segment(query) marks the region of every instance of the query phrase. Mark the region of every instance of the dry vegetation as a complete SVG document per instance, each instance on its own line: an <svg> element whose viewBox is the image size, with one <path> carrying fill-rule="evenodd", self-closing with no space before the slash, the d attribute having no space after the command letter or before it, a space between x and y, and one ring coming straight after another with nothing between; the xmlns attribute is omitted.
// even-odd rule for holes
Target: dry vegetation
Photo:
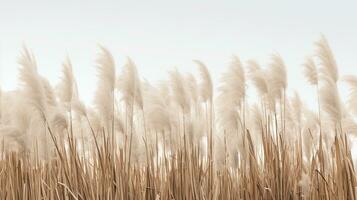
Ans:
<svg viewBox="0 0 357 200"><path fill-rule="evenodd" d="M118 74L111 52L101 46L96 62L98 82L93 107L87 107L81 102L69 57L64 61L60 84L54 89L45 78L37 72L36 60L31 52L24 48L19 58L21 87L15 91L2 91L1 96L0 135L2 139L0 167L0 199L208 199L356 199L356 176L351 153L350 138L357 130L354 117L357 113L357 76L345 76L342 80L348 83L351 89L348 106L341 103L337 85L339 78L338 69L332 51L323 36L316 44L315 56L308 58L302 68L309 84L316 89L318 106L316 113L302 103L297 93L290 98L287 94L287 82L286 69L283 59L277 54L273 55L266 68L261 68L257 61L251 60L242 63L238 57L233 57L216 90L205 65L199 61L195 61L200 76L197 80L192 74L183 74L176 70L169 73L169 79L156 85L140 80L134 62L129 59ZM255 103L245 101L247 87L254 87L259 97Z"/></svg>

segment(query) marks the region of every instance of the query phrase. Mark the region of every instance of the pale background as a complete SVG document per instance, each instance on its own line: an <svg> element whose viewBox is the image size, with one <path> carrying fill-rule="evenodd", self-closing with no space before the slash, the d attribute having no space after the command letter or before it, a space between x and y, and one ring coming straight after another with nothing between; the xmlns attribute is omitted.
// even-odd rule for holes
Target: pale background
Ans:
<svg viewBox="0 0 357 200"><path fill-rule="evenodd" d="M243 61L254 58L262 64L267 64L270 54L276 52L282 55L288 68L289 88L298 90L309 106L315 107L315 93L303 79L301 66L306 56L314 53L314 43L321 33L325 34L335 54L341 74L357 74L357 3L351 2L318 0L282 1L194 1L187 0L173 1L75 1L71 0L53 1L0 1L0 47L1 85L4 90L11 90L18 87L18 68L17 59L23 43L33 50L38 61L40 73L45 76L55 85L59 80L62 62L67 54L72 60L82 99L87 103L91 103L96 81L94 64L98 43L106 46L113 54L116 60L118 73L124 64L126 56L130 56L136 63L141 77L153 81L167 78L167 72L175 67L184 72L198 73L191 59L199 59L206 63L214 79L216 86L221 72L226 68L232 54L240 56ZM348 92L344 85L340 85L341 93L345 100Z"/></svg>

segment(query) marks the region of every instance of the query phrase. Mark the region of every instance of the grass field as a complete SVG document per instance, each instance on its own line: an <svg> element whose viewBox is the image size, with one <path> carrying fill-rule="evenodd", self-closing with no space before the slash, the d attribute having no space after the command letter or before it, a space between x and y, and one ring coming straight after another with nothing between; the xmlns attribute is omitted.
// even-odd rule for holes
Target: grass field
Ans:
<svg viewBox="0 0 357 200"><path fill-rule="evenodd" d="M277 54L271 55L271 61L264 69L254 60L240 61L239 57L233 57L218 85L214 88L208 68L201 61L195 61L199 77L174 71L169 72L167 80L155 85L140 79L134 62L128 58L125 66L116 67L111 52L100 46L95 65L97 69L97 86L93 105L84 105L80 98L70 59L64 60L60 84L53 88L47 79L38 73L35 56L24 46L18 61L20 66L19 89L15 91L2 91L0 117L1 154L0 167L0 199L195 199L356 199L356 174L351 152L351 139L357 132L357 124L354 117L357 113L357 75L339 76L337 64L326 39L322 37L315 44L316 49L315 56L307 58L301 69L307 79L300 84L310 84L316 91L318 108L308 108L300 99L299 94L288 95L287 69L281 56ZM351 93L347 105L343 104L336 85L340 80L348 83ZM255 102L247 102L247 87L254 88L258 95Z"/></svg>

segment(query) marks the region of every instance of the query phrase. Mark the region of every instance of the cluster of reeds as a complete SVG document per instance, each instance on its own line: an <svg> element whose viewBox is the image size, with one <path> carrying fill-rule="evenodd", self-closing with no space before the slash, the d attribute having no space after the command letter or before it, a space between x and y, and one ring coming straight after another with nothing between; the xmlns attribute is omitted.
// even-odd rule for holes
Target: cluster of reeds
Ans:
<svg viewBox="0 0 357 200"><path fill-rule="evenodd" d="M357 113L357 76L345 76L341 81L347 81L351 88L348 107L341 103L337 85L339 80L338 67L326 39L322 37L316 44L315 55L306 59L303 69L308 82L316 89L318 108L316 112L307 107L296 92L291 98L287 94L287 71L283 60L279 54L271 55L271 62L264 69L254 60L242 62L237 56L232 58L230 65L222 76L218 87L214 89L210 74L204 63L195 60L200 77L196 79L192 74L183 74L176 70L169 72L169 79L154 85L140 79L134 62L129 58L119 74L111 53L105 47L100 47L96 63L98 81L93 107L84 105L80 98L70 59L64 60L61 83L55 88L38 72L34 55L25 48L19 58L21 87L15 91L3 91L0 95L1 102L0 117L1 154L0 165L0 199L356 199L356 175L351 153L351 135L357 133L357 124L353 118ZM256 89L258 95L256 103L247 102L246 90L250 86Z"/></svg>

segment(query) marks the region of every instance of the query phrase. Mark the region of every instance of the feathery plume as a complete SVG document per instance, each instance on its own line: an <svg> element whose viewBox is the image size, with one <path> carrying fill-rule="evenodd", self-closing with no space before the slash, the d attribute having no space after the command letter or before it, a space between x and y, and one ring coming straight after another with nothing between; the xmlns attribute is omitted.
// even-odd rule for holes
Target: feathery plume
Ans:
<svg viewBox="0 0 357 200"><path fill-rule="evenodd" d="M154 129L158 131L161 131L170 128L170 116L168 103L162 96L159 90L147 83L144 91L145 103L146 101L145 111L149 127Z"/></svg>
<svg viewBox="0 0 357 200"><path fill-rule="evenodd" d="M350 88L349 100L348 101L349 107L354 114L357 115L357 76L350 75L348 76L344 76L343 80L347 82Z"/></svg>
<svg viewBox="0 0 357 200"><path fill-rule="evenodd" d="M97 65L98 87L96 91L95 100L95 104L98 111L102 118L102 120L107 122L113 120L114 110L113 111L114 100L115 76L115 65L114 60L112 56L108 50L100 46L100 53L96 61Z"/></svg>
<svg viewBox="0 0 357 200"><path fill-rule="evenodd" d="M142 109L143 107L143 103L141 91L141 85L140 81L138 77L138 74L136 66L133 61L129 58L127 58L127 62L124 66L122 73L118 81L118 87L122 94L122 100L127 104L125 105L130 105L134 103L140 108Z"/></svg>
<svg viewBox="0 0 357 200"><path fill-rule="evenodd" d="M260 96L264 96L269 93L269 87L267 81L266 74L263 69L261 69L259 65L256 61L251 60L247 62L247 64L249 71L249 76L252 83L255 87L256 88L258 93Z"/></svg>
<svg viewBox="0 0 357 200"><path fill-rule="evenodd" d="M250 119L252 120L249 120L252 126L253 130L260 131L264 128L263 114L259 108L260 107L256 104L255 104L251 107L250 112Z"/></svg>
<svg viewBox="0 0 357 200"><path fill-rule="evenodd" d="M295 91L294 90L294 94L292 98L291 98L292 116L295 122L299 128L300 129L302 124L303 112L303 104L298 93Z"/></svg>
<svg viewBox="0 0 357 200"><path fill-rule="evenodd" d="M331 50L327 40L324 36L321 36L321 39L315 43L317 47L317 57L320 59L322 68L321 69L321 74L331 79L335 82L339 81L338 80L339 75L336 61L335 60L332 50Z"/></svg>
<svg viewBox="0 0 357 200"><path fill-rule="evenodd" d="M46 104L49 106L56 107L57 105L57 99L53 89L51 85L47 79L41 76L39 77L41 77L43 86L46 99Z"/></svg>
<svg viewBox="0 0 357 200"><path fill-rule="evenodd" d="M184 79L180 72L176 69L176 70L170 72L171 87L174 101L179 105L183 112L188 112L190 109L190 102L187 93L188 93Z"/></svg>
<svg viewBox="0 0 357 200"><path fill-rule="evenodd" d="M7 127L11 129L3 129L3 133L5 137L10 139L18 143L22 150L29 150L31 142L31 138L35 137L40 131L38 129L30 130L33 121L38 121L42 122L42 118L39 119L39 117L33 114L32 110L33 108L28 106L26 99L22 98L18 98L19 92L8 92L4 98L5 109L4 112L4 117L6 114L6 119L3 120L3 127Z"/></svg>
<svg viewBox="0 0 357 200"><path fill-rule="evenodd" d="M73 110L81 116L87 116L87 111L86 107L83 102L82 102L78 99L77 99L73 101L72 106Z"/></svg>
<svg viewBox="0 0 357 200"><path fill-rule="evenodd" d="M271 86L273 84L268 84L270 80L267 74L266 70L261 69L258 63L252 60L251 60L247 62L248 70L248 75L253 85L256 89L258 94L262 99L262 100L269 110L270 109L271 111L275 111L275 100L273 97Z"/></svg>
<svg viewBox="0 0 357 200"><path fill-rule="evenodd" d="M256 71L261 70L261 68L259 64L254 60L248 60L246 63L248 70L248 74L252 74Z"/></svg>
<svg viewBox="0 0 357 200"><path fill-rule="evenodd" d="M273 54L271 58L273 60L272 61L269 67L269 75L272 95L276 98L280 98L282 94L282 90L283 92L287 87L287 74L285 64L282 58L279 54Z"/></svg>
<svg viewBox="0 0 357 200"><path fill-rule="evenodd" d="M243 144L244 137L238 133L240 129L244 130L244 124L243 120L244 114L239 111L242 106L245 95L245 74L241 63L238 57L235 56L230 64L228 71L223 74L221 80L221 84L219 88L219 95L217 100L217 104L218 121L220 129L224 132L229 139L229 143L228 147L231 154L231 160L236 166L237 162L237 155L238 151L244 158L246 154ZM235 143L236 146L231 144Z"/></svg>
<svg viewBox="0 0 357 200"><path fill-rule="evenodd" d="M62 113L61 112L57 112L52 116L51 123L51 127L55 128L53 129L59 132L57 133L62 133L64 130L68 128L68 124L66 116Z"/></svg>
<svg viewBox="0 0 357 200"><path fill-rule="evenodd" d="M303 118L302 133L305 156L310 159L311 158L312 148L315 145L317 145L319 137L319 128L320 130L319 123L319 119L318 115L314 112L308 109L304 109L303 112L304 120Z"/></svg>
<svg viewBox="0 0 357 200"><path fill-rule="evenodd" d="M306 78L308 82L312 85L317 85L318 83L318 77L317 68L314 61L311 57L307 57L309 58L306 58L305 62L303 66L304 66L304 71L303 71Z"/></svg>
<svg viewBox="0 0 357 200"><path fill-rule="evenodd" d="M40 76L37 71L37 66L36 61L32 53L30 53L26 47L23 47L23 50L21 55L18 61L21 67L20 70L20 78L22 85L23 92L25 97L32 106L43 115L46 111L46 98L42 80Z"/></svg>
<svg viewBox="0 0 357 200"><path fill-rule="evenodd" d="M101 52L100 53L96 61L97 65L98 76L100 79L102 83L100 84L104 84L112 91L113 91L115 87L116 79L115 74L116 76L115 69L115 64L114 59L111 53L107 49L102 46L99 46Z"/></svg>
<svg viewBox="0 0 357 200"><path fill-rule="evenodd" d="M17 143L18 145L18 149L14 149L10 148L10 150L16 150L19 152L25 152L29 150L28 141L28 140L25 134L21 133L21 131L15 126L10 125L6 125L4 126L0 126L0 136L1 136L5 139L6 143L13 141Z"/></svg>
<svg viewBox="0 0 357 200"><path fill-rule="evenodd" d="M200 94L203 101L212 101L213 93L213 86L211 77L209 72L207 68L201 61L195 60L194 61L198 66L200 73L202 82L200 85Z"/></svg>
<svg viewBox="0 0 357 200"><path fill-rule="evenodd" d="M236 56L234 56L229 66L229 68L227 72L223 73L222 77L221 78L221 84L219 88L221 98L223 98L227 100L228 101L233 101L232 103L236 106L240 107L243 99L245 96L246 91L245 90L246 85L245 80L245 73L239 58Z"/></svg>
<svg viewBox="0 0 357 200"><path fill-rule="evenodd" d="M75 82L73 74L72 65L70 60L68 56L64 62L63 61L62 68L62 73L61 82L59 86L59 98L60 100L65 106L69 110L70 105L72 101L74 90L75 92L75 86L74 84Z"/></svg>
<svg viewBox="0 0 357 200"><path fill-rule="evenodd" d="M230 104L223 102L222 103L223 99L220 99L217 107L218 115L218 121L220 126L222 130L226 130L228 132L236 132L239 128L240 127L239 122L240 119L239 114L236 108Z"/></svg>
<svg viewBox="0 0 357 200"><path fill-rule="evenodd" d="M187 84L189 95L194 105L196 105L198 101L198 85L196 80L194 76L190 73L189 72L185 78L187 82Z"/></svg>
<svg viewBox="0 0 357 200"><path fill-rule="evenodd" d="M321 104L323 110L327 115L327 116L330 120L336 124L336 123L340 123L342 119L342 111L341 104L340 100L336 83L331 79L326 79L323 86L322 86L320 90Z"/></svg>

